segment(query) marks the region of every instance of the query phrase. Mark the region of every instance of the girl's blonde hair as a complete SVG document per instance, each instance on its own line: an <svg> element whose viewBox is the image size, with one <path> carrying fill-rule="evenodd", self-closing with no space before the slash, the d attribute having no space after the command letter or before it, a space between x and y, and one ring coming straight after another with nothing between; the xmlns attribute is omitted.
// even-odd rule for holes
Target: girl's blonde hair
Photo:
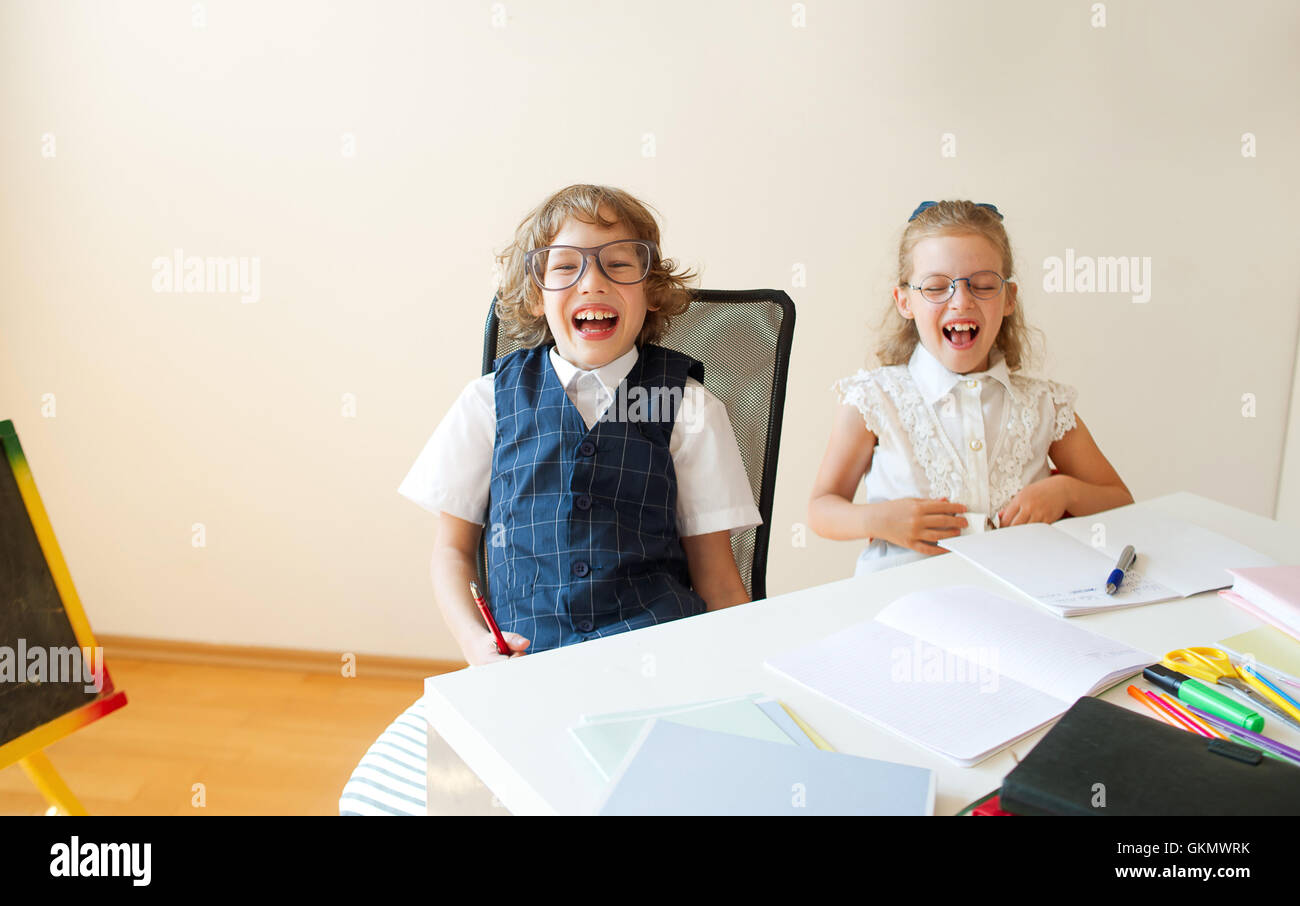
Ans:
<svg viewBox="0 0 1300 906"><path fill-rule="evenodd" d="M999 253L1002 262L1001 273L1005 280L1014 274L1013 254L1008 236L999 214L989 207L966 201L940 201L919 212L903 231L899 247L896 285L904 286L910 282L913 249L921 240L937 236L978 235L987 239ZM1019 292L1012 310L1002 321L994 346L1003 353L1008 370L1016 370L1031 363L1035 355L1034 336L1042 333L1026 324ZM877 355L883 365L907 364L920 339L915 320L902 317L892 299L881 326L884 332L877 348Z"/></svg>
<svg viewBox="0 0 1300 906"><path fill-rule="evenodd" d="M635 238L650 241L660 246L659 227L648 206L623 190L606 186L572 185L551 195L521 221L511 244L498 255L502 276L497 295L496 312L506 333L523 346L532 347L552 342L553 337L544 314L533 314L532 309L541 302L541 291L526 271L525 255L528 251L549 245L569 218L606 228L620 223L629 228ZM697 276L691 271L676 271L677 265L672 259L655 257L645 281L645 290L648 310L637 343L653 343L663 336L673 318L685 312L692 297L686 282Z"/></svg>

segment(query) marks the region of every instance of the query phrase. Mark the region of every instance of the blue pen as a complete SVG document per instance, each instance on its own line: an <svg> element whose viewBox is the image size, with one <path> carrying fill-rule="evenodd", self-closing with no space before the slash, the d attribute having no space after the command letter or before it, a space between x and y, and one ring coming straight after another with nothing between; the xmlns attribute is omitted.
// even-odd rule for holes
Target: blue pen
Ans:
<svg viewBox="0 0 1300 906"><path fill-rule="evenodd" d="M1128 545L1122 551L1115 567L1108 577L1106 585L1106 594L1114 594L1118 589L1126 572L1132 568L1136 559L1136 553L1132 545Z"/></svg>

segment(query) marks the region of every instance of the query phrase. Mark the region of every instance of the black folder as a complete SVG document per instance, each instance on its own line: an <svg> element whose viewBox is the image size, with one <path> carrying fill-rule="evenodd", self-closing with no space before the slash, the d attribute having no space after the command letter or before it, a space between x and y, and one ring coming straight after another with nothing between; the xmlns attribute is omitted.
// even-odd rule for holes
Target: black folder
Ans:
<svg viewBox="0 0 1300 906"><path fill-rule="evenodd" d="M1257 749L1228 740L1211 739L1175 728L1151 717L1090 697L1078 699L1057 724L1004 780L1000 800L1002 809L1020 815L1213 815L1217 816L1300 815L1300 767L1265 755Z"/></svg>

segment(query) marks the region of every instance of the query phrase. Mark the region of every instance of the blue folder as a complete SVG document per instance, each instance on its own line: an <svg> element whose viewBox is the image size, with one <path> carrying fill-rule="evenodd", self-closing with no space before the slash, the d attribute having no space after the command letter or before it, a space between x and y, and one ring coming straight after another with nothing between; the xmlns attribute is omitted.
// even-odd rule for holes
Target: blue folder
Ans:
<svg viewBox="0 0 1300 906"><path fill-rule="evenodd" d="M932 770L816 749L759 740L657 720L649 721L638 742L614 776L599 815L926 815L934 813L935 779Z"/></svg>

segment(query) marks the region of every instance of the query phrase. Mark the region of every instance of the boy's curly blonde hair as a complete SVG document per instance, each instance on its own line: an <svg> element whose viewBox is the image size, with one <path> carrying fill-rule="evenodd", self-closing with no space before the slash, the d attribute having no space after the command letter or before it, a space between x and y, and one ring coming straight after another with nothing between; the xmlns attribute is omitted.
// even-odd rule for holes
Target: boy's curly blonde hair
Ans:
<svg viewBox="0 0 1300 906"><path fill-rule="evenodd" d="M973 234L985 237L998 251L1002 260L1001 274L1005 279L1014 274L1013 254L1007 233L998 214L989 208L969 201L940 201L920 212L904 229L899 246L897 282L900 287L910 282L913 250L920 241L930 237ZM1016 370L1031 363L1035 356L1035 335L1041 336L1041 332L1027 324L1023 314L1022 301L1017 291L1017 301L1011 312L1004 317L994 346L1002 352L1009 370ZM881 325L884 332L875 352L883 365L907 364L920 339L915 320L902 317L892 299Z"/></svg>
<svg viewBox="0 0 1300 906"><path fill-rule="evenodd" d="M551 342L553 337L544 314L534 314L532 310L541 304L541 291L529 276L525 264L525 254L531 250L549 245L569 218L605 227L621 224L627 226L636 238L653 242L660 248L659 227L648 206L623 190L606 186L571 185L553 194L527 215L517 227L514 241L497 256L503 274L497 293L496 312L507 335L523 346L534 347ZM663 337L673 318L685 312L691 302L691 292L686 283L697 275L689 271L676 272L677 264L672 259L656 257L644 282L648 311L637 344L652 343Z"/></svg>

